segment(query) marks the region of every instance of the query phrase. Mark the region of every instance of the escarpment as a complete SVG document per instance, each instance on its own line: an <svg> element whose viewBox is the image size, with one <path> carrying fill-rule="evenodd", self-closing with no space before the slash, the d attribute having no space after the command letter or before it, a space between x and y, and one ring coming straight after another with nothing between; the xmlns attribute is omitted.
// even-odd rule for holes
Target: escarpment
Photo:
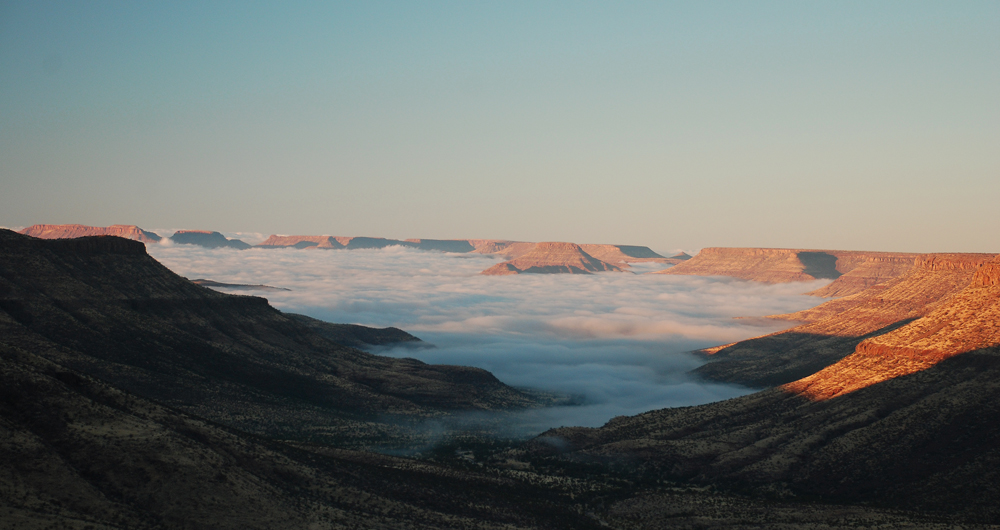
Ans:
<svg viewBox="0 0 1000 530"><path fill-rule="evenodd" d="M223 234L213 231L191 230L178 230L169 238L172 242L180 244L190 244L210 248L232 248L240 250L246 249L252 246L238 239L228 239Z"/></svg>
<svg viewBox="0 0 1000 530"><path fill-rule="evenodd" d="M853 354L817 373L783 386L786 390L818 400L828 399L888 380L924 370L948 358L967 352L989 348L1000 344L1000 286L997 281L1000 270L1000 262L994 260L983 263L982 258L970 256L946 256L936 255L919 260L918 268L936 272L966 272L960 276L970 278L964 288L950 296L942 298L933 310L897 329L865 340L858 345Z"/></svg>
<svg viewBox="0 0 1000 530"><path fill-rule="evenodd" d="M147 243L159 242L162 238L155 233L144 230L134 225L113 225L106 227L100 227L72 224L51 225L47 224L37 224L19 231L19 233L41 239L55 239L76 238L88 236L115 236Z"/></svg>
<svg viewBox="0 0 1000 530"><path fill-rule="evenodd" d="M492 410L533 405L532 398L499 382L489 373L479 369L425 364L420 361L377 356L342 345L374 340L381 342L410 341L411 337L399 331L367 331L352 327L339 329L279 313L263 298L218 293L177 276L148 255L143 244L116 237L99 236L76 239L41 240L0 229L0 346L36 352L54 363L107 382L128 391L249 432L351 439L364 433L354 422L391 415L428 417L456 410ZM286 432L318 424L329 426L318 430ZM379 427L374 423L365 436L378 436Z"/></svg>
<svg viewBox="0 0 1000 530"><path fill-rule="evenodd" d="M980 267L995 258L993 254L933 254L914 259L914 267L903 276L871 287L860 293L830 301L813 308L795 313L770 317L806 323L787 330L710 350L712 361L696 370L702 376L710 379L761 387L785 384L813 374L851 354L863 340L885 333L930 313L967 286Z"/></svg>
<svg viewBox="0 0 1000 530"><path fill-rule="evenodd" d="M826 250L771 249L756 248L705 248L694 257L657 274L717 276L727 276L766 283L781 283L822 279L834 279L831 284L808 294L824 297L840 297L858 293L869 287L900 276L912 268L919 254Z"/></svg>

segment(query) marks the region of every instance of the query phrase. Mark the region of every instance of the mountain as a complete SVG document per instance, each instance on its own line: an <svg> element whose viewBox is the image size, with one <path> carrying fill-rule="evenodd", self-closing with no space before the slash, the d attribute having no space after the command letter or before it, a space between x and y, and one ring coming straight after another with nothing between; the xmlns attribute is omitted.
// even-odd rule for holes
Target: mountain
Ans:
<svg viewBox="0 0 1000 530"><path fill-rule="evenodd" d="M946 298L926 315L892 331L862 341L850 356L806 378L784 385L786 390L817 400L825 400L861 389L883 381L921 371L954 356L971 351L988 349L1000 343L1000 261L993 260L976 269L968 286L952 296ZM963 264L942 260L937 264L955 267Z"/></svg>
<svg viewBox="0 0 1000 530"><path fill-rule="evenodd" d="M1000 431L1000 318L1000 259L978 265L958 292L936 303L936 308L894 330L861 342L853 355L817 373L781 387L710 405L653 411L636 416L615 418L599 429L562 428L549 431L531 443L522 457L536 467L549 460L591 465L656 480L669 480L781 498L809 498L933 512L973 522L1000 523L1000 447L996 444ZM931 256L919 265L926 273L968 269L971 260Z"/></svg>
<svg viewBox="0 0 1000 530"><path fill-rule="evenodd" d="M578 245L572 243L552 242L543 242L538 244L529 252L515 259L495 265L485 270L480 274L489 275L505 275L527 273L565 273L588 274L601 271L623 271L620 267L601 261L591 256Z"/></svg>
<svg viewBox="0 0 1000 530"><path fill-rule="evenodd" d="M107 227L95 227L76 224L58 225L37 224L19 231L19 233L42 239L52 239L75 238L87 236L116 236L147 243L159 242L162 238L155 233L144 230L134 225L114 225Z"/></svg>
<svg viewBox="0 0 1000 530"><path fill-rule="evenodd" d="M696 373L708 379L757 387L775 386L791 382L814 373L853 353L858 344L866 339L889 332L931 312L967 286L978 268L994 258L993 254L929 254L914 260L914 267L903 276L871 287L860 293L829 301L814 308L790 314L770 317L806 323L787 330L756 338L705 350L711 361L697 369Z"/></svg>
<svg viewBox="0 0 1000 530"><path fill-rule="evenodd" d="M335 439L364 445L401 429L392 418L424 418L446 416L460 410L496 410L532 406L536 399L504 385L485 370L454 366L428 365L413 359L396 359L372 355L329 340L312 325L271 308L263 298L219 293L197 285L171 272L147 255L143 244L115 237L42 240L0 230L0 345L33 353L63 367L106 382L128 392L248 432L306 439Z"/></svg>
<svg viewBox="0 0 1000 530"><path fill-rule="evenodd" d="M781 283L822 279L834 279L831 284L808 294L825 297L844 296L858 293L871 286L899 276L912 268L919 254L846 251L747 248L704 248L696 256L658 274L717 276L727 276L766 283Z"/></svg>
<svg viewBox="0 0 1000 530"><path fill-rule="evenodd" d="M246 249L252 246L238 239L228 239L219 232L194 230L179 230L172 235L169 239L175 243L182 244L191 244L209 248L233 248L241 250Z"/></svg>

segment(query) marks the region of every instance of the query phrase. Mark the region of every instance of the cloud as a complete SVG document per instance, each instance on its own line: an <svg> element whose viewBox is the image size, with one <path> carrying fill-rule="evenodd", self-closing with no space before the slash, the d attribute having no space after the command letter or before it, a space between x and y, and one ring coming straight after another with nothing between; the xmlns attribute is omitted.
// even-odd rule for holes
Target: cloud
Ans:
<svg viewBox="0 0 1000 530"><path fill-rule="evenodd" d="M789 322L733 318L743 316L758 316L795 311L818 305L823 300L801 295L828 281L771 285L721 278L635 274L481 276L477 274L500 260L491 256L426 252L404 247L359 250L209 249L188 245L151 245L148 252L180 275L230 283L265 284L292 290L259 293L281 310L302 313L328 321L403 328L438 347L429 350L381 350L385 355L418 357L426 362L478 366L490 371L507 384L579 396L580 405L525 412L516 416L522 428L536 432L558 425L599 426L615 415L634 414L657 408L698 404L743 395L750 389L693 380L687 373L705 361L687 352L788 328Z"/></svg>

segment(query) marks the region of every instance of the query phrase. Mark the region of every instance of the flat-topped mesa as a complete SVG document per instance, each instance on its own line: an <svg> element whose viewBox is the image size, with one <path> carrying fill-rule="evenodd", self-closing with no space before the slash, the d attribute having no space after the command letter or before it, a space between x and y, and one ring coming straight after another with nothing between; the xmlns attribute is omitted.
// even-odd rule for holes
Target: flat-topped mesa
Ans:
<svg viewBox="0 0 1000 530"><path fill-rule="evenodd" d="M870 386L877 383L924 370L946 359L964 353L1000 345L1000 258L984 263L980 255L935 255L918 260L920 269L940 273L974 270L966 287L945 300L925 316L887 333L862 341L851 355L815 374L783 386L786 391L802 395L813 400L825 400Z"/></svg>
<svg viewBox="0 0 1000 530"><path fill-rule="evenodd" d="M671 263L671 260L654 252L647 247L643 246L600 244L581 244L580 247L591 256L602 261L627 266L628 263L654 262L663 263Z"/></svg>
<svg viewBox="0 0 1000 530"><path fill-rule="evenodd" d="M259 248L310 248L333 249L342 248L345 246L331 236L291 236L271 235L267 239L255 246Z"/></svg>
<svg viewBox="0 0 1000 530"><path fill-rule="evenodd" d="M473 253L501 255L509 260L515 259L529 252L535 247L536 243L532 242L513 241L509 240L481 239L469 239L468 241L475 249Z"/></svg>
<svg viewBox="0 0 1000 530"><path fill-rule="evenodd" d="M481 273L485 275L505 275L527 273L535 273L552 274L556 273L585 274L604 271L623 271L620 267L600 260L593 257L586 252L578 245L572 243L558 242L544 242L536 244L531 251L518 258L492 266Z"/></svg>
<svg viewBox="0 0 1000 530"><path fill-rule="evenodd" d="M241 250L246 249L252 246L238 239L228 239L223 234L213 231L191 230L178 230L169 239L175 243L182 244L190 244L210 248L233 248Z"/></svg>
<svg viewBox="0 0 1000 530"><path fill-rule="evenodd" d="M775 315L768 318L801 321L809 323L787 331L803 332L822 335L855 336L859 337L901 321L924 316L968 285L979 268L994 258L994 254L929 254L916 257L909 271L901 276L854 295L830 301L813 308L785 315Z"/></svg>
<svg viewBox="0 0 1000 530"><path fill-rule="evenodd" d="M726 276L772 284L820 279L834 279L831 284L807 294L824 297L846 296L858 293L876 284L898 277L913 268L915 259L920 254L876 252L820 250L741 248L705 248L694 257L657 274L716 276Z"/></svg>
<svg viewBox="0 0 1000 530"><path fill-rule="evenodd" d="M55 225L37 224L21 230L19 233L42 239L58 239L75 238L87 236L115 236L147 243L159 242L162 238L155 233L144 230L134 225L113 225L106 227L99 227L74 224Z"/></svg>

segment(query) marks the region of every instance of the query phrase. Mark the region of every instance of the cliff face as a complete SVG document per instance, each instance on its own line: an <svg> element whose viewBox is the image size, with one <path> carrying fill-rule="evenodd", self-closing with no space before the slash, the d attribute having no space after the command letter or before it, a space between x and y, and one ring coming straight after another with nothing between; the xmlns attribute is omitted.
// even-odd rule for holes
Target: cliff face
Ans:
<svg viewBox="0 0 1000 530"><path fill-rule="evenodd" d="M495 265L480 273L486 275L504 275L526 273L565 273L588 274L592 272L607 271L623 271L620 267L598 260L587 253L578 245L572 243L550 242L543 242L538 244L529 252L516 259Z"/></svg>
<svg viewBox="0 0 1000 530"><path fill-rule="evenodd" d="M918 261L918 268L938 275L951 273L955 277L968 278L965 288L950 296L942 297L932 310L906 325L887 333L870 338L860 343L853 354L815 374L784 386L785 390L817 400L827 399L858 390L874 384L924 370L946 359L966 352L988 348L1000 344L1000 286L997 281L1000 276L1000 262L994 260L984 264L979 259L957 256L932 256Z"/></svg>
<svg viewBox="0 0 1000 530"><path fill-rule="evenodd" d="M238 239L227 239L222 233L211 231L189 230L179 230L170 237L170 240L179 244L191 244L208 248L233 248L241 250L246 249L252 246Z"/></svg>
<svg viewBox="0 0 1000 530"><path fill-rule="evenodd" d="M869 287L899 276L910 270L919 254L845 251L782 249L734 248L705 248L694 257L660 273L665 274L713 276L727 276L766 283L781 283L819 279L835 279L831 284L808 294L825 297L846 296L860 292Z"/></svg>
<svg viewBox="0 0 1000 530"><path fill-rule="evenodd" d="M75 238L89 236L115 236L140 241L144 243L159 242L162 237L152 232L146 231L134 225L113 225L106 227L98 227L75 224L57 225L37 224L19 231L19 233L41 239L54 239Z"/></svg>
<svg viewBox="0 0 1000 530"><path fill-rule="evenodd" d="M636 263L645 262L674 263L675 261L655 253L647 247L641 246L621 245L599 244L581 244L580 247L588 254L595 258L608 263L621 264Z"/></svg>
<svg viewBox="0 0 1000 530"><path fill-rule="evenodd" d="M529 252L535 247L537 243L505 240L479 239L470 239L469 242L475 248L474 252L482 254L492 254L499 255L509 260L519 257Z"/></svg>
<svg viewBox="0 0 1000 530"><path fill-rule="evenodd" d="M929 314L969 284L979 267L993 259L993 254L940 254L924 256L914 260L915 267L903 276L874 286L860 293L827 302L814 308L786 315L778 315L770 318L803 321L807 323L784 331L709 350L715 361L701 367L695 371L708 379L758 386L771 386L789 383L817 372L851 354L862 341Z"/></svg>

